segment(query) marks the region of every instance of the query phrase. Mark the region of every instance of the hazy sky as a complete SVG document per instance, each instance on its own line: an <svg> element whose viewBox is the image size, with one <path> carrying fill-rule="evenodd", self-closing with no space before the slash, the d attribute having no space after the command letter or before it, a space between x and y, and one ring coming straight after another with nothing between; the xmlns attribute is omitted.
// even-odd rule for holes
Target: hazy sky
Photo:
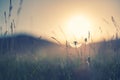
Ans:
<svg viewBox="0 0 120 80"><path fill-rule="evenodd" d="M111 21L111 16L115 16L114 17L119 25L120 23L120 0L23 0L23 5L22 3L20 15L17 15L17 11L19 7L20 0L12 0L13 9L12 10L11 20L14 19L17 26L16 27L15 32L25 32L33 34L37 36L43 36L49 38L52 36L57 38L57 39L61 41L65 40L65 36L69 41L72 40L73 40L73 34L68 34L68 26L66 25L71 18L72 17L81 15L87 18L91 24L90 25L90 30L92 37L95 40L99 40L100 38L107 37L105 38L110 37L115 34L115 29ZM4 16L4 12L5 10L8 16L9 10L9 0L0 0L0 27L1 25L4 29L5 30ZM78 36L74 35L78 39L80 39L84 37L84 35L82 35ZM99 29L100 28L100 26L103 31L101 34ZM9 22L8 20L8 24L9 26ZM61 26L62 30L60 28ZM81 28L82 27L78 28L81 29ZM108 22L110 23L107 23Z"/></svg>

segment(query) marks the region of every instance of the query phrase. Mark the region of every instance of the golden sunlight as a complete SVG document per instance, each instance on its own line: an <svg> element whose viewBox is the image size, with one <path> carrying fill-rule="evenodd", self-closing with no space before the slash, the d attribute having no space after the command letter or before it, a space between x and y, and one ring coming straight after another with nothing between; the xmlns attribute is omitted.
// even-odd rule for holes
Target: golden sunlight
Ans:
<svg viewBox="0 0 120 80"><path fill-rule="evenodd" d="M81 38L85 38L88 37L88 31L91 31L92 27L91 29L91 23L89 19L87 17L83 16L75 16L71 17L68 21L66 27L67 25L66 30L67 31L65 31L67 35L69 40L73 42L74 40L78 40L77 41L81 39Z"/></svg>

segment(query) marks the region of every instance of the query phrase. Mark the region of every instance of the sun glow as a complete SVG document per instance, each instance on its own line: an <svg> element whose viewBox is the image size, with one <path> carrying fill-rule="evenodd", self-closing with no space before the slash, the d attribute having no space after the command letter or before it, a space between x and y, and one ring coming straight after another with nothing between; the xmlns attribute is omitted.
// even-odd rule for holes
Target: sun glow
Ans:
<svg viewBox="0 0 120 80"><path fill-rule="evenodd" d="M68 38L70 41L79 40L82 38L84 38L88 37L88 32L91 31L91 23L89 19L87 17L83 16L75 16L71 18L70 18L67 23L66 31L65 31L68 36Z"/></svg>

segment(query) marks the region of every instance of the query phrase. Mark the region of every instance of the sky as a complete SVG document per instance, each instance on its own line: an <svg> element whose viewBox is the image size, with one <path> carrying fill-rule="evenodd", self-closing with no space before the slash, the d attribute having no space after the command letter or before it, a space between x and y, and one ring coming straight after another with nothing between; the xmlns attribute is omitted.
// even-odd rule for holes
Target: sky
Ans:
<svg viewBox="0 0 120 80"><path fill-rule="evenodd" d="M20 0L12 0L12 5L13 7L11 13L11 17L9 20L7 16L7 26L9 26L11 21L14 19L16 26L14 32L15 33L27 33L32 34L38 37L41 36L47 39L51 40L51 37L55 37L58 40L62 42L66 42L64 41L67 40L71 42L75 40L82 42L86 36L88 31L89 31L94 41L99 41L105 38L106 39L110 39L116 32L115 28L112 22L111 21L111 16L114 16L115 19L118 24L120 24L120 0L23 0L22 4L20 6ZM10 1L8 0L0 0L0 27L4 28L3 29L2 32L3 34L6 30L6 27L4 14L5 10L7 15L9 14L9 9ZM80 23L80 25L76 27L75 22L77 22L76 20L76 16L82 16L82 20L86 19L85 20L83 23L79 18L77 25ZM89 24L89 27L85 27L82 25L87 25L85 24ZM20 10L19 15L17 12L20 7ZM84 32L87 32L84 34L80 34ZM73 23L73 26L71 26L71 23ZM101 31L102 29L102 33Z"/></svg>

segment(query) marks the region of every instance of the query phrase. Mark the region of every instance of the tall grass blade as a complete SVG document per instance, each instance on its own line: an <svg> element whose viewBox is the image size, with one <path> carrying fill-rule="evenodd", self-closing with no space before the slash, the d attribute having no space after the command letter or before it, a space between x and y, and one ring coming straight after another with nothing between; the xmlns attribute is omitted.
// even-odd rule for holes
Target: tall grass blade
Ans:
<svg viewBox="0 0 120 80"><path fill-rule="evenodd" d="M101 19L107 24L109 24L109 23L105 18Z"/></svg>
<svg viewBox="0 0 120 80"><path fill-rule="evenodd" d="M23 0L20 0L19 7L17 11L17 15L19 15L22 9Z"/></svg>
<svg viewBox="0 0 120 80"><path fill-rule="evenodd" d="M50 37L53 39L60 45L61 45L60 41L59 41L54 37Z"/></svg>
<svg viewBox="0 0 120 80"><path fill-rule="evenodd" d="M12 0L10 0L9 11L9 19L11 17L11 13L13 8L12 4Z"/></svg>

